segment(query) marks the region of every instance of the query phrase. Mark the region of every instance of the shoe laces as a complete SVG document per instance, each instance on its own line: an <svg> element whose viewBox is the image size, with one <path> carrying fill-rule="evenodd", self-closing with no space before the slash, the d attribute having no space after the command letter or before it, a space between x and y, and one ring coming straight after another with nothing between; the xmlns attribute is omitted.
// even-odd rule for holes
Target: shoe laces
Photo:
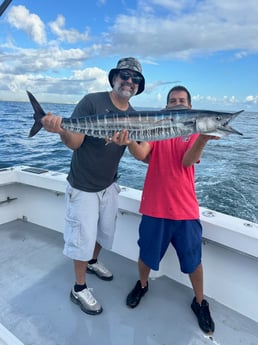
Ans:
<svg viewBox="0 0 258 345"><path fill-rule="evenodd" d="M108 273L109 272L107 268L100 262L98 262L92 265L94 268L94 266L98 268L98 269L104 273Z"/></svg>
<svg viewBox="0 0 258 345"><path fill-rule="evenodd" d="M202 304L200 307L200 313L205 321L208 322L210 322L211 318L208 304L204 303L206 304Z"/></svg>
<svg viewBox="0 0 258 345"><path fill-rule="evenodd" d="M83 299L84 297L85 299L89 305L93 305L97 303L97 302L93 295L92 294L93 288L85 288L85 289L80 292L80 293Z"/></svg>

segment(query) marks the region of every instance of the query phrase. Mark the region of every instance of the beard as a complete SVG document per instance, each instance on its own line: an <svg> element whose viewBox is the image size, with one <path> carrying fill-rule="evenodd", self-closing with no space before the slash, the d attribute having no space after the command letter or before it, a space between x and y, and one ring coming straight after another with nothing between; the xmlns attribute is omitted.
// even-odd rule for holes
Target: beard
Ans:
<svg viewBox="0 0 258 345"><path fill-rule="evenodd" d="M137 90L134 89L136 88L132 88L129 90L124 90L123 87L125 85L127 85L131 87L131 84L126 82L127 81L120 83L122 82L116 81L115 81L113 86L113 90L119 95L124 98L130 99L130 98L136 94Z"/></svg>

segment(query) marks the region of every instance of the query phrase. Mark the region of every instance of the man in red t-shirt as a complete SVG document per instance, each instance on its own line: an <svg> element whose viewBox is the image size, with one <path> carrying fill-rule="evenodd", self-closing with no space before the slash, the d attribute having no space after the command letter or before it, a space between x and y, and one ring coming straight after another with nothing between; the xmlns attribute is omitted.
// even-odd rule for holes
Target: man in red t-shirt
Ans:
<svg viewBox="0 0 258 345"><path fill-rule="evenodd" d="M129 140L128 131L123 131L119 136L116 142L120 145L127 145L130 152L135 158L149 163L144 185L140 207L142 218L139 230L139 238L138 243L140 250L138 265L140 278L133 289L127 297L127 305L132 308L136 307L142 298L148 290L148 278L151 269L158 270L159 264L165 253L170 243L174 246L179 260L181 271L189 275L195 295L191 307L197 318L200 327L204 332L209 334L214 332L215 326L210 314L208 302L204 299L203 286L203 270L201 261L202 247L202 228L199 218L199 206L195 191L194 176L194 164L199 163L202 152L209 139L219 139L214 136L193 134L186 138L182 137L152 142L143 142L139 143ZM188 90L182 86L175 86L168 92L166 109L181 106L191 108L191 96Z"/></svg>

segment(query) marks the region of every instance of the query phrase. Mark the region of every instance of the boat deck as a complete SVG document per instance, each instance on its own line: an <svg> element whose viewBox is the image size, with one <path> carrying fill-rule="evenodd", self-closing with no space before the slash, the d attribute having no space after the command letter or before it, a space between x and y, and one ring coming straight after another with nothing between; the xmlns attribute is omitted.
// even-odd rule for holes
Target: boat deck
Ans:
<svg viewBox="0 0 258 345"><path fill-rule="evenodd" d="M94 295L98 298L104 309L102 314L95 316L88 315L82 312L79 307L70 301L69 295L74 279L72 262L62 254L63 240L61 233L26 222L19 220L0 225L0 237L1 249L0 253L1 277L0 284L1 288L0 299L0 322L22 342L27 345L170 345L200 345L205 344L228 345L258 345L258 323L251 320L212 300L208 299L216 327L214 335L209 337L199 329L195 316L189 307L193 297L192 290L164 276L150 281L149 285L150 289L137 308L131 309L125 305L126 296L137 280L137 263L111 252L102 251L101 260L113 271L114 280L110 282L102 281L95 276L89 275L87 279L88 287L94 287ZM244 294L238 298L244 298Z"/></svg>

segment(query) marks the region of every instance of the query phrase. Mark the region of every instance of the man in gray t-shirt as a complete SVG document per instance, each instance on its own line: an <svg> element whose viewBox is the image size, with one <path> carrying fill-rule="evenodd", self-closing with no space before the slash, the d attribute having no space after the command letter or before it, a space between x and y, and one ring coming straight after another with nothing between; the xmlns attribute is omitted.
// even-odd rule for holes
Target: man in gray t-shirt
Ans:
<svg viewBox="0 0 258 345"><path fill-rule="evenodd" d="M73 302L79 305L84 312L95 315L102 312L102 307L89 290L86 283L86 272L93 273L103 280L112 280L114 275L102 264L97 260L102 247L106 249L111 249L113 242L117 214L119 186L116 182L118 165L126 146L119 146L112 142L107 145L104 139L87 136L81 133L72 133L61 128L61 117L48 113L42 120L42 124L47 131L59 134L64 144L73 150L70 170L67 178L68 182L66 193L66 211L64 235L64 254L74 261L75 284L70 293L70 297ZM89 115L102 114L106 112L121 112L133 110L129 102L131 97L144 91L145 84L141 64L133 57L119 59L116 67L109 72L109 81L112 88L111 92L99 92L86 95L76 106L72 115L73 118Z"/></svg>

